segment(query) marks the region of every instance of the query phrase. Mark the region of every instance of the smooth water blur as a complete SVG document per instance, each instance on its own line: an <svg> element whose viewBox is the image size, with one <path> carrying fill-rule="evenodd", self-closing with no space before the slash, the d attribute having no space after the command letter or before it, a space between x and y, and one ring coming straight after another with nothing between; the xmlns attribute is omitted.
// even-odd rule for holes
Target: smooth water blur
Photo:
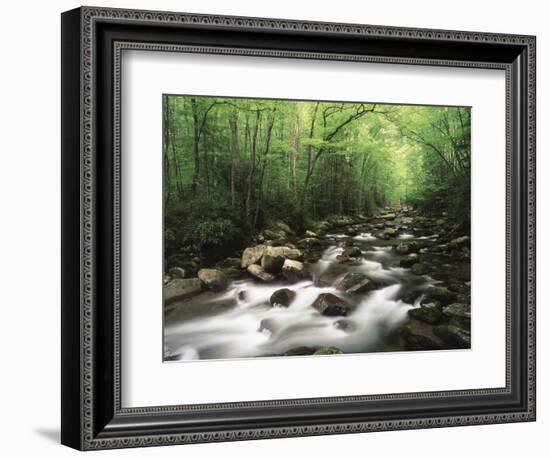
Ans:
<svg viewBox="0 0 550 458"><path fill-rule="evenodd" d="M353 237L354 243L362 247L364 259L357 263L343 264L336 259L344 250L336 244L327 248L318 262L310 267L314 281L304 281L293 284L260 284L251 279L235 281L226 292L218 295L208 301L233 301L234 307L223 313L166 323L164 338L166 360L180 360L234 358L281 355L293 348L334 346L346 353L352 353L401 349L389 346L385 339L407 319L407 310L420 304L420 297L413 305L399 299L407 289L425 289L434 282L428 277L413 276L408 269L394 267L396 256L390 247L379 247L371 245L374 239L368 232ZM335 289L332 284L348 272L366 273L370 278L394 284L364 295L348 295ZM323 293L332 293L354 304L356 308L347 316L330 317L322 315L310 305ZM269 302L270 296L279 288L289 288L297 294L289 307L272 307ZM341 234L330 234L335 243L350 236Z"/></svg>

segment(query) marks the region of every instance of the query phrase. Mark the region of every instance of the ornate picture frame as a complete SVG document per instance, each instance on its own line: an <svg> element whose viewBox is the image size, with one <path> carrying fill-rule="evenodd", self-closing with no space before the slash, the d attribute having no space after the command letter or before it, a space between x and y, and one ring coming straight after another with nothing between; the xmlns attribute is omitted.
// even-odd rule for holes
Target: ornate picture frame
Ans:
<svg viewBox="0 0 550 458"><path fill-rule="evenodd" d="M528 421L535 419L535 37L529 36L238 17L83 7L62 14L62 444L83 450L393 430ZM123 50L140 50L292 58L505 70L506 78L506 386L499 388L308 398L130 408L121 404L121 263L120 180L121 54Z"/></svg>

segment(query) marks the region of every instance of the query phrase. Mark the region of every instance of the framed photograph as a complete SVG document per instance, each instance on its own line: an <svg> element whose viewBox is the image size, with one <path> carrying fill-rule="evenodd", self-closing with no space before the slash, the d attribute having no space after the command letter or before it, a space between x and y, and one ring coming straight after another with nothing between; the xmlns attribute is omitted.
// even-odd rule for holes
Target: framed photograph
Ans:
<svg viewBox="0 0 550 458"><path fill-rule="evenodd" d="M83 450L527 421L535 421L535 37L527 36L83 7L62 14L62 444Z"/></svg>

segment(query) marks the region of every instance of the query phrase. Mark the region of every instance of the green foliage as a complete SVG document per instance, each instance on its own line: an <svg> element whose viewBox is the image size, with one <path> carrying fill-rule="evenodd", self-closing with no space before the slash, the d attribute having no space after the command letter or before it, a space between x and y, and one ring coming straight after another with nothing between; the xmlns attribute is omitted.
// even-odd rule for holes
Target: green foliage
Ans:
<svg viewBox="0 0 550 458"><path fill-rule="evenodd" d="M422 106L403 106L357 103L238 99L188 96L164 96L165 246L168 254L188 251L208 257L214 257L240 247L253 234L277 221L285 221L296 230L311 228L314 222L335 214L366 214L388 204L410 204L435 213L445 212L461 221L469 220L470 178L470 108Z"/></svg>

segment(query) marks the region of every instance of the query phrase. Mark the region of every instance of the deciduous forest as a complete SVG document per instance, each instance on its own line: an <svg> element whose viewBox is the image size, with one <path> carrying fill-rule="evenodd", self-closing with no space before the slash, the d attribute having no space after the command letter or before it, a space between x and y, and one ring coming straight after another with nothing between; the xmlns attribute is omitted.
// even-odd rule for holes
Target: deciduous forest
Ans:
<svg viewBox="0 0 550 458"><path fill-rule="evenodd" d="M277 221L283 221L296 230L302 230L331 215L349 215L370 214L387 205L410 205L425 213L445 212L459 223L468 224L470 203L470 109L463 107L416 106L382 104L250 99L165 95L163 100L164 132L164 169L165 245L168 255L190 248L201 256L227 255L233 248L241 247L249 238Z"/></svg>
<svg viewBox="0 0 550 458"><path fill-rule="evenodd" d="M342 353L470 348L470 109L461 107L416 106L364 103L238 99L186 96L164 96L165 223L164 361L274 356L335 355Z"/></svg>

